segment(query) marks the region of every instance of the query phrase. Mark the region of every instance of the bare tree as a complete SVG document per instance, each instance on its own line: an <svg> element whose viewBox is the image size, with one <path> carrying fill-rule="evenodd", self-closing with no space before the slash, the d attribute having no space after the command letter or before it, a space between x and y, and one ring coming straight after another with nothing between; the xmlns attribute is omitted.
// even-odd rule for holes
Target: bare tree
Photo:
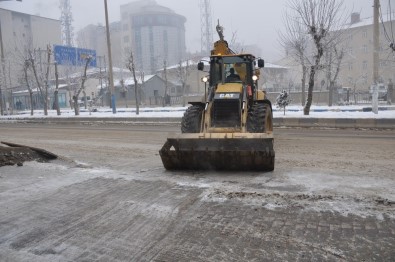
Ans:
<svg viewBox="0 0 395 262"><path fill-rule="evenodd" d="M30 60L25 60L24 68L24 76L27 88L28 88L29 95L30 101L31 114L33 117L34 111L33 95L33 91L30 85L29 80L28 74L28 70L30 66Z"/></svg>
<svg viewBox="0 0 395 262"><path fill-rule="evenodd" d="M296 20L300 17L301 27L304 28L312 40L314 48L313 55L313 60L310 67L310 69L307 102L304 108L304 114L309 115L313 97L313 91L315 83L315 75L318 70L322 69L321 60L328 45L331 45L341 31L342 30L338 30L345 20L344 17L342 8L343 4L343 0L328 0L324 1L318 0L290 0L291 9L295 12L294 17Z"/></svg>
<svg viewBox="0 0 395 262"><path fill-rule="evenodd" d="M337 79L340 71L341 65L344 55L344 50L342 47L339 51L337 46L333 45L327 52L326 59L325 57L326 63L326 74L327 80L329 84L329 97L328 106L332 106L333 104L333 96L334 86Z"/></svg>
<svg viewBox="0 0 395 262"><path fill-rule="evenodd" d="M307 65L309 64L307 51L308 43L308 35L304 31L299 20L288 14L284 16L285 32L280 32L279 35L280 39L280 43L286 51L287 56L289 56L297 63L301 65L302 71L301 85L302 89L302 106L304 106L306 101L305 94L306 79L307 77L308 69Z"/></svg>
<svg viewBox="0 0 395 262"><path fill-rule="evenodd" d="M186 89L186 84L190 73L190 69L189 60L187 60L186 59L185 64L181 61L179 62L177 70L177 75L181 83L182 91L182 98L183 102L182 106L185 106L186 104L186 99L185 95Z"/></svg>
<svg viewBox="0 0 395 262"><path fill-rule="evenodd" d="M32 51L33 50L29 50L29 55L30 65L32 68L34 76L37 86L39 93L43 102L44 111L44 115L48 115L48 94L49 80L50 64L52 51L50 45L47 45L47 50L45 50L46 54L47 62L45 66L45 75L41 74L43 73L42 68L42 64L37 63L36 55L37 51L40 57L41 55L41 50L35 50L34 55ZM40 75L38 71L38 70L37 66L40 66Z"/></svg>
<svg viewBox="0 0 395 262"><path fill-rule="evenodd" d="M86 58L83 75L81 80L81 84L79 89L74 93L73 98L74 105L75 115L79 115L80 111L78 100L80 93L84 90L85 86L85 83L87 79L87 70L92 58L91 56L87 56Z"/></svg>
<svg viewBox="0 0 395 262"><path fill-rule="evenodd" d="M165 107L167 103L167 96L169 96L168 91L168 87L167 70L167 62L168 61L164 60L163 76L165 81L165 87L164 98L162 102L163 102L163 107Z"/></svg>
<svg viewBox="0 0 395 262"><path fill-rule="evenodd" d="M135 64L134 60L133 51L131 51L129 56L128 61L126 65L128 69L129 69L133 76L134 81L135 95L136 111L136 115L139 115L139 106L138 85L138 81L136 75L136 71Z"/></svg>
<svg viewBox="0 0 395 262"><path fill-rule="evenodd" d="M389 23L388 28L385 24L385 22L383 18L383 12L381 9L381 5L379 5L380 11L380 20L382 25L382 29L384 34L384 37L389 44L389 49L390 51L395 53L395 27L393 27L393 22L391 21L394 21L393 16L394 15L393 10L391 5L391 1L388 1L388 6L387 15Z"/></svg>
<svg viewBox="0 0 395 262"><path fill-rule="evenodd" d="M231 48L232 46L232 51L236 53L243 53L243 47L244 43L242 43L238 42L238 40L237 31L233 31L235 32L232 32L232 37L230 43Z"/></svg>
<svg viewBox="0 0 395 262"><path fill-rule="evenodd" d="M59 87L59 77L57 63L55 62L55 83L54 100L54 106L57 111L57 114L58 116L61 115L59 104L59 99L58 95Z"/></svg>

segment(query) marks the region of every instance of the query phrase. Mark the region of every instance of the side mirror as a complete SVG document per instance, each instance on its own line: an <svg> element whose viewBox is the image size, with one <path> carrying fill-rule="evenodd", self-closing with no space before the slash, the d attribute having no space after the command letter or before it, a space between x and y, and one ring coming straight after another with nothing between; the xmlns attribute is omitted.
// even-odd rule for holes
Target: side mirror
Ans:
<svg viewBox="0 0 395 262"><path fill-rule="evenodd" d="M203 71L204 67L204 63L203 62L199 62L198 65L198 69L199 71Z"/></svg>
<svg viewBox="0 0 395 262"><path fill-rule="evenodd" d="M262 59L258 59L258 66L259 68L263 68L264 66L264 60Z"/></svg>

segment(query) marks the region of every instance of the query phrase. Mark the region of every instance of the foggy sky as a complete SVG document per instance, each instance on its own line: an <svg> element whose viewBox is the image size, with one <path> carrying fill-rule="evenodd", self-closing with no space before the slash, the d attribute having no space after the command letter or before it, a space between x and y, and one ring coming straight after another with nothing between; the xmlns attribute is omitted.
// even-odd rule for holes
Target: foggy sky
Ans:
<svg viewBox="0 0 395 262"><path fill-rule="evenodd" d="M256 45L261 48L263 54L256 54L262 56L265 60L274 62L282 57L284 51L279 47L278 40L278 32L283 30L282 24L284 12L287 6L287 0L246 0L242 1L230 0L212 0L211 3L214 35L213 36L215 42L218 38L214 28L218 19L225 29L225 39L229 41L234 33L236 33L237 41L246 45ZM158 4L168 7L187 18L186 26L186 44L188 52L200 51L201 37L199 0L156 0ZM73 16L73 21L74 33L89 24L105 24L104 13L104 0L71 0ZM23 0L23 2L0 2L0 8L10 9L14 10L56 19L60 18L59 0ZM344 0L346 13L356 12L360 12L362 18L373 16L373 0ZM120 5L134 1L132 0L108 0L109 16L110 22L116 21L120 21ZM382 6L383 10L387 10L388 0L382 0Z"/></svg>

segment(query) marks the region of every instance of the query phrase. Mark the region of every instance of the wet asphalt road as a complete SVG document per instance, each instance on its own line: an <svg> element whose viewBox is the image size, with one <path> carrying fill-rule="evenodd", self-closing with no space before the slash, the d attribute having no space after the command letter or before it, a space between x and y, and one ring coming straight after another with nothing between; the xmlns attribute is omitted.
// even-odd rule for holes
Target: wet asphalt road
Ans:
<svg viewBox="0 0 395 262"><path fill-rule="evenodd" d="M168 172L163 169L158 152L169 132L178 132L179 127L173 126L87 125L59 125L1 124L0 129L0 140L44 148L61 156L60 160L49 163L26 162L23 167L0 167L0 261L391 261L395 256L395 200L395 168L393 164L395 148L395 135L392 131L361 130L275 129L276 168L274 172L267 173L247 172Z"/></svg>

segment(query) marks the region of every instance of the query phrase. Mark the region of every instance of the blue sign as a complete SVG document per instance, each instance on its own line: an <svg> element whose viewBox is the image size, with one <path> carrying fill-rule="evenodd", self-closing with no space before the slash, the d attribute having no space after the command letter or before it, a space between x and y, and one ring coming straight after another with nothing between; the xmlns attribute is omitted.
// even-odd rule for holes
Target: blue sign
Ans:
<svg viewBox="0 0 395 262"><path fill-rule="evenodd" d="M70 47L68 46L54 45L54 51L55 61L60 65L66 65L81 66L85 65L86 60L88 56L92 57L91 63L90 61L89 66L94 67L96 67L97 63L96 62L96 51L94 50L78 48Z"/></svg>
<svg viewBox="0 0 395 262"><path fill-rule="evenodd" d="M80 64L85 65L85 62L88 56L90 56L92 59L89 65L89 66L94 67L96 67L96 51L94 50L77 48L76 50L77 58L77 64Z"/></svg>
<svg viewBox="0 0 395 262"><path fill-rule="evenodd" d="M55 61L60 65L76 65L76 48L65 46L55 45L54 48L54 53Z"/></svg>

